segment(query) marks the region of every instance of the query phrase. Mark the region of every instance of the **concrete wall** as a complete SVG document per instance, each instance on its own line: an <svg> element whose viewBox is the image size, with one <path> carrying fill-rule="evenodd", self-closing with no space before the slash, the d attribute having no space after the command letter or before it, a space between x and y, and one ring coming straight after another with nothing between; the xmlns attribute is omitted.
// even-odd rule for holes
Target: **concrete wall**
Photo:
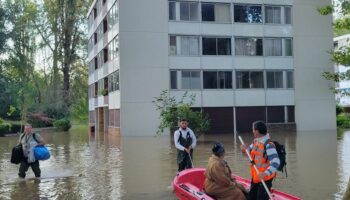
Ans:
<svg viewBox="0 0 350 200"><path fill-rule="evenodd" d="M168 19L167 15L168 5L168 1L160 0L119 0L120 12L120 36L120 85L121 107L121 135L154 135L159 123L159 114L152 103L153 98L160 95L161 91L169 88L168 53Z"/></svg>
<svg viewBox="0 0 350 200"><path fill-rule="evenodd" d="M333 65L330 60L330 55L326 52L333 48L332 37L331 16L321 16L316 9L322 6L331 4L331 0L294 0L293 8L294 42L294 56L295 78L295 97L296 121L298 130L333 130L336 128L335 113L335 101L334 94L328 89L333 85L321 76L322 71L329 71L333 69Z"/></svg>

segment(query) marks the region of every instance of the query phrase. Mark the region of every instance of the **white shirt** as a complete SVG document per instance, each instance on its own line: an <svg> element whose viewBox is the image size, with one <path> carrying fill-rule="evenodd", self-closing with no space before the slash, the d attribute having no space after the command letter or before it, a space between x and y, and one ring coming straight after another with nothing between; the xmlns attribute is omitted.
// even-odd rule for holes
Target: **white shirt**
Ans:
<svg viewBox="0 0 350 200"><path fill-rule="evenodd" d="M195 148L196 144L196 137L193 131L189 128L187 128L184 130L180 128L179 129L175 131L174 136L175 147L179 150L184 151L185 147L183 146L179 143L180 132L180 130L182 134L182 138L186 139L187 134L189 131L190 135L191 139L192 137L192 142L191 147L194 148Z"/></svg>

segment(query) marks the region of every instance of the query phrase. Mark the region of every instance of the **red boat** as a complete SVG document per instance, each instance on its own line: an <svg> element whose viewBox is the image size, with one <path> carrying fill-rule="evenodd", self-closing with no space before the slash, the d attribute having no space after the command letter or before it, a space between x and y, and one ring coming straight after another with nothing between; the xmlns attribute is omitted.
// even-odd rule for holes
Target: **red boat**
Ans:
<svg viewBox="0 0 350 200"><path fill-rule="evenodd" d="M207 195L204 191L204 185L205 177L204 173L206 168L191 168L193 169L188 169L181 172L174 178L173 182L173 186L174 192L178 198L178 199L183 200L214 200L213 198ZM273 200L301 200L297 197L274 189L272 189L271 193L273 197ZM249 189L250 187L250 181L241 177L232 174L233 177L246 188Z"/></svg>

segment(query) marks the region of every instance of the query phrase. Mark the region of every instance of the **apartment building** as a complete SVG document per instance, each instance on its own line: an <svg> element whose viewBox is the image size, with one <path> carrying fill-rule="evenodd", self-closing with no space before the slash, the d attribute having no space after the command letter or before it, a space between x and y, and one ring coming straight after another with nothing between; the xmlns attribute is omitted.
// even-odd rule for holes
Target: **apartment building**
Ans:
<svg viewBox="0 0 350 200"><path fill-rule="evenodd" d="M88 14L89 25L89 124L98 131L121 133L125 135L154 135L159 123L159 115L151 101L164 90L170 90L170 95L181 98L185 91L196 95L195 108L209 114L211 121L211 132L218 133L248 132L251 128L251 121L263 120L271 125L286 126L295 126L299 130L334 130L336 126L335 119L335 97L329 89L330 83L321 77L321 73L332 68L328 52L332 47L331 17L318 15L316 8L328 4L331 0L204 0L94 0Z"/></svg>

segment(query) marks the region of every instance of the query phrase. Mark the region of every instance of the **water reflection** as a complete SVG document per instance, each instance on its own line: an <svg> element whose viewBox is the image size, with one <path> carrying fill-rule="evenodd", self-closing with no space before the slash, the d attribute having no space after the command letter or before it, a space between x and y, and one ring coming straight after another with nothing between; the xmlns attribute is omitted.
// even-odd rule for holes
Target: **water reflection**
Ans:
<svg viewBox="0 0 350 200"><path fill-rule="evenodd" d="M176 199L172 193L171 183L177 169L176 158L176 150L173 144L172 137L168 136L152 137L119 137L102 133L87 134L87 127L75 127L70 133L46 132L41 133L47 142L52 154L51 160L41 162L42 175L44 179L38 181L29 178L34 176L30 169L28 175L29 180L23 182L17 181L18 166L9 163L10 153L11 148L16 144L18 138L0 138L0 199L13 199L17 200L36 199L95 199ZM350 150L350 131L342 131L342 133L320 132L303 132L295 133L275 132L271 133L273 138L286 146L287 154L287 165L288 177L280 173L274 183L274 187L283 191L297 195L305 199L339 199L344 192L350 173L350 159L347 154ZM225 157L234 173L249 179L249 161L241 154L238 143L233 134L217 134L215 135L204 135L199 138L197 147L194 153L194 166L199 167L205 167L211 152L212 144L216 141L223 142L227 152ZM243 139L248 143L252 140L252 134L242 134Z"/></svg>

